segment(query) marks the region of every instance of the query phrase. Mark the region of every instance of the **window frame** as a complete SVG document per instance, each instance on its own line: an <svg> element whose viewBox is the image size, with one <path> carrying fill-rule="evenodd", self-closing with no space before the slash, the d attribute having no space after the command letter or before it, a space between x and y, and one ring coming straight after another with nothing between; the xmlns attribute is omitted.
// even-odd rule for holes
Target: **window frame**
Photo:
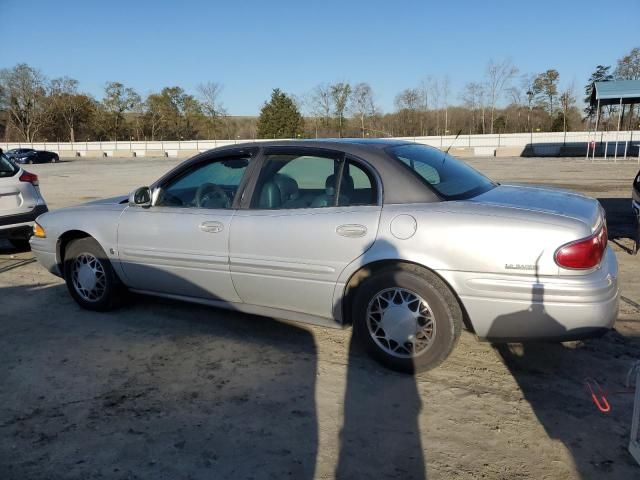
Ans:
<svg viewBox="0 0 640 480"><path fill-rule="evenodd" d="M290 212L299 211L354 208L365 207L381 207L383 202L383 186L379 174L373 166L365 160L340 150L327 149L314 147L303 147L295 146L268 146L261 148L252 172L250 181L243 193L239 209L255 211ZM308 156L331 158L340 162L337 190L341 187L342 175L345 163L349 162L362 169L372 182L371 186L376 189L376 200L373 204L348 206L342 205L336 205L325 207L290 208L270 209L251 207L254 200L259 193L256 188L270 155L287 155Z"/></svg>

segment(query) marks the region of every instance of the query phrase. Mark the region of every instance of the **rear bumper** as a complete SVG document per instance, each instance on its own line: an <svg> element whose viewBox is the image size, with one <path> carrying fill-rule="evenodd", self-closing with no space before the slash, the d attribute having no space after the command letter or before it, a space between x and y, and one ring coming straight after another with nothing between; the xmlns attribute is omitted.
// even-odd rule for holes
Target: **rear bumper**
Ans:
<svg viewBox="0 0 640 480"><path fill-rule="evenodd" d="M29 230L33 225L33 223L39 215L46 213L48 209L46 205L36 205L32 210L26 213L16 215L2 216L0 218L0 238L3 238L15 236L15 232L19 230L21 232L25 230Z"/></svg>
<svg viewBox="0 0 640 480"><path fill-rule="evenodd" d="M614 252L608 247L600 267L591 273L579 276L561 277L536 277L517 275L495 275L464 272L439 272L455 289L468 315L475 332L480 338L496 341L573 340L601 334L612 328L618 314L618 267Z"/></svg>

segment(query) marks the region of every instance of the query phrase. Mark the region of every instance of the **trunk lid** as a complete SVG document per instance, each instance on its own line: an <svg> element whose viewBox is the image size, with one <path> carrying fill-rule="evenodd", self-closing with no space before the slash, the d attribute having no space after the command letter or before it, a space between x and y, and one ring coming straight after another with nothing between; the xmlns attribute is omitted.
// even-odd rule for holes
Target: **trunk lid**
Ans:
<svg viewBox="0 0 640 480"><path fill-rule="evenodd" d="M538 186L513 184L511 185L500 185L489 191L475 197L471 201L505 207L538 212L567 217L580 221L587 225L593 233L598 227L601 221L602 211L599 201L572 191Z"/></svg>

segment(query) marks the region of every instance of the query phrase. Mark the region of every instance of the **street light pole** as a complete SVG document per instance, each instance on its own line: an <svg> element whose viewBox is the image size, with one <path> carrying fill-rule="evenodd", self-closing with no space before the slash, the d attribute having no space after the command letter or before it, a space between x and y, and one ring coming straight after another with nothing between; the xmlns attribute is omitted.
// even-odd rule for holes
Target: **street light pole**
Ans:
<svg viewBox="0 0 640 480"><path fill-rule="evenodd" d="M528 124L530 131L530 148L533 149L532 132L531 117L532 109L531 105L533 94L532 90L527 90L526 94L528 98L528 104L529 108L528 113Z"/></svg>

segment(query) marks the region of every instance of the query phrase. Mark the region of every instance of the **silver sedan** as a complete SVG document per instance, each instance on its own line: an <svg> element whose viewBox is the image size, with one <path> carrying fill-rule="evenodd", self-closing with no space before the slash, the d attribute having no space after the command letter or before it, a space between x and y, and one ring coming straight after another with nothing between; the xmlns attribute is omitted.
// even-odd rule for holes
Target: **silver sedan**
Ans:
<svg viewBox="0 0 640 480"><path fill-rule="evenodd" d="M84 309L105 310L118 306L125 290L207 304L211 306L327 326L353 326L354 334L374 357L392 369L411 372L434 368L450 355L463 327L490 341L567 340L603 333L613 326L618 310L617 261L608 245L604 212L596 200L569 191L495 183L462 162L437 149L408 142L383 140L261 142L211 150L184 162L149 187L140 187L131 194L40 215L31 246L41 265L65 280L71 295Z"/></svg>

